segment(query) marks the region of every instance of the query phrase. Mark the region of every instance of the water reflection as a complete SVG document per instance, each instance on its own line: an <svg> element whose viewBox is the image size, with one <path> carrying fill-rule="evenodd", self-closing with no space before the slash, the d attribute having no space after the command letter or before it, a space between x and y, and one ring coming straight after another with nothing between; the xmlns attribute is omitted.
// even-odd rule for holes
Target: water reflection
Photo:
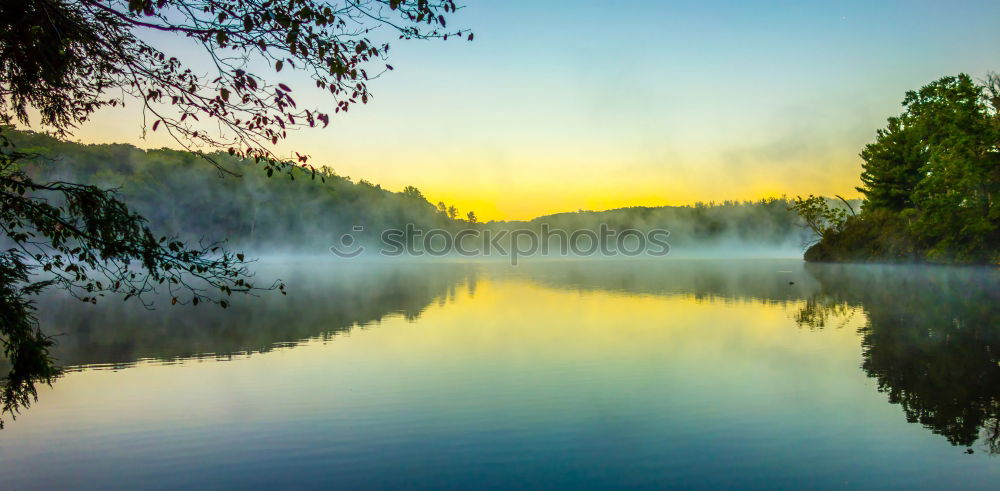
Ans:
<svg viewBox="0 0 1000 491"><path fill-rule="evenodd" d="M630 295L689 296L699 300L740 301L754 301L766 303L785 303L810 297L818 286L815 280L804 270L802 260L662 260L636 259L632 260L610 260L527 262L511 272L536 283L555 288L588 291L616 292Z"/></svg>
<svg viewBox="0 0 1000 491"><path fill-rule="evenodd" d="M921 424L935 433L945 436L953 445L971 446L981 437L986 451L992 454L1000 452L1000 294L997 270L962 268L838 265L810 265L806 269L819 283L819 292L809 297L797 318L800 324L815 328L825 327L829 320L853 308L861 308L867 321L860 331L864 361L862 367L866 374L877 381L879 391L887 393L889 402L901 405L908 421Z"/></svg>
<svg viewBox="0 0 1000 491"><path fill-rule="evenodd" d="M227 311L201 307L164 308L154 311L110 302L94 307L59 298L46 298L39 304L42 323L58 337L52 354L71 370L102 368L121 369L147 359L168 363L195 357L228 359L296 344L306 339L329 339L357 327L375 324L390 314L416 320L429 305L445 305L459 293L475 296L479 283L522 281L554 290L610 293L629 296L686 297L701 302L744 302L788 306L791 321L805 328L819 330L845 326L850 318L862 320L859 336L863 359L861 368L905 415L908 421L921 424L956 445L972 447L980 438L987 452L1000 452L1000 281L996 270L803 264L799 261L572 261L526 262L516 268L492 264L425 263L421 264L351 263L319 268L315 265L274 265L291 287L289 297L271 296L239 302ZM503 315L494 308L483 306L482 316Z"/></svg>
<svg viewBox="0 0 1000 491"><path fill-rule="evenodd" d="M53 299L41 306L41 321L58 335L53 354L61 364L75 368L87 367L122 368L144 359L171 361L202 357L224 358L268 351L276 347L292 346L304 340L315 338L331 339L356 327L376 324L388 315L398 315L413 321L433 302L446 302L464 283L474 284L475 271L466 264L408 264L393 266L382 264L342 264L317 270L315 266L294 263L281 268L281 276L292 288L287 296L265 294L258 298L234 299L234 305L226 310L201 306L162 307L151 311L110 302L99 308L90 308L66 298ZM278 267L264 267L261 274L271 274Z"/></svg>
<svg viewBox="0 0 1000 491"><path fill-rule="evenodd" d="M1000 273L995 269L916 266L842 265L765 261L695 261L624 264L620 261L528 264L520 272L533 280L551 287L655 295L687 295L706 300L776 302L802 302L794 317L797 324L813 329L845 326L859 312L867 320L859 330L864 372L877 381L879 391L886 393L890 403L901 405L908 421L918 423L948 439L953 445L970 447L981 438L984 450L992 454L1000 453Z"/></svg>
<svg viewBox="0 0 1000 491"><path fill-rule="evenodd" d="M416 264L346 263L322 267L318 274L316 264L294 262L264 264L257 274L261 276L286 278L290 287L290 295L263 294L258 298L234 298L230 309L222 310L213 306L171 306L162 298L155 310L144 309L135 302L125 303L109 298L96 305L84 304L55 290L37 301L40 324L56 343L48 351L65 372L92 369L124 369L144 360L170 363L193 358L210 358L225 360L294 345L304 340L318 338L328 339L357 327L377 323L390 314L413 320L433 301L454 297L456 288L468 281L474 289L474 274L466 264ZM29 405L35 397L37 377L20 376L0 379L5 389L0 397L12 417ZM0 374L12 373L10 363L0 357Z"/></svg>

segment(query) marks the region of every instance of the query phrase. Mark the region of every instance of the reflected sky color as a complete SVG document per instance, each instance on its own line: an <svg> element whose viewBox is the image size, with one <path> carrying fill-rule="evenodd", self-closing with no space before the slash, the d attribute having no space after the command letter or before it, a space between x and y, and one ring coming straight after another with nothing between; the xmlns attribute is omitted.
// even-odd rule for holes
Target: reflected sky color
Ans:
<svg viewBox="0 0 1000 491"><path fill-rule="evenodd" d="M701 201L815 193L857 195L860 150L889 115L898 113L903 92L945 75L967 72L977 78L998 67L994 47L1000 45L1000 3L984 1L830 1L632 1L628 2L471 0L452 23L475 28L476 42L396 43L391 62L397 70L372 84L375 101L335 120L330 129L298 132L279 152L304 151L343 175L370 180L394 190L415 184L433 201L443 200L487 219L521 219L554 212L639 205L685 204ZM127 142L150 148L172 144L158 133L142 140L133 108L102 112L76 134L83 142ZM287 76L302 103L322 103L304 78ZM165 37L165 50L181 55L193 51Z"/></svg>
<svg viewBox="0 0 1000 491"><path fill-rule="evenodd" d="M61 378L0 434L0 473L16 488L198 487L209 488L256 486L372 488L427 487L638 487L902 487L906 486L988 488L1000 475L995 456L970 455L920 424L911 424L864 371L859 331L870 319L856 306L830 316L824 329L800 326L794 318L807 302L850 286L824 274L851 269L805 271L799 261L764 261L723 264L691 261L665 265L613 262L605 264L535 264L524 268L447 266L377 270L384 287L359 296L387 311L419 304L419 314L390 314L329 336L220 363L212 359L181 359L168 364L146 360L124 370L84 369ZM877 278L905 278L906 269L857 270L868 282L851 289L878 294ZM303 296L319 311L324 295L336 302L340 291L318 288ZM965 328L987 328L974 313L958 309ZM92 355L95 361L121 345L109 336ZM62 340L67 348L88 332L85 321ZM212 317L180 317L213 331ZM436 275L449 281L417 284L411 279ZM270 323L288 323L279 307ZM926 286L933 269L915 274ZM338 283L353 277L333 267ZM995 274L967 272L993 282ZM314 325L316 333L339 326ZM404 289L391 294L395 280ZM107 318L121 321L113 308Z"/></svg>

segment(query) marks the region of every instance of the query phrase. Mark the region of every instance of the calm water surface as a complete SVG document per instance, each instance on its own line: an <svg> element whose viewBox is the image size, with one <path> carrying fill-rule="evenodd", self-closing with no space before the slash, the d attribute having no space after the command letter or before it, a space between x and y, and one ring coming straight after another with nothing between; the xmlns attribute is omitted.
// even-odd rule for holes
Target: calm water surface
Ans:
<svg viewBox="0 0 1000 491"><path fill-rule="evenodd" d="M162 308L154 312L111 300L93 307L50 296L39 304L47 332L60 334L55 354L70 370L0 432L0 487L17 489L86 488L224 488L278 486L306 488L705 487L994 487L1000 472L1000 344L1000 273L979 269L809 265L796 260L688 261L530 261L513 268L494 264L274 262L261 264L260 277L280 276L289 283L290 296L270 295L229 308Z"/></svg>

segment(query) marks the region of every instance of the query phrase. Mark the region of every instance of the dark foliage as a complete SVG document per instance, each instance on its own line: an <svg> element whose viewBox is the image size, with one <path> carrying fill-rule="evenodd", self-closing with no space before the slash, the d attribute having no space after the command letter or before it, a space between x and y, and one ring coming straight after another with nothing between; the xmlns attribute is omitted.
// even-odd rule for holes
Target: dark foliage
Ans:
<svg viewBox="0 0 1000 491"><path fill-rule="evenodd" d="M806 250L804 257L806 261L821 262L863 262L875 259L881 262L913 262L921 260L906 222L902 217L887 210L877 210L864 213L860 216L848 217L840 228L825 235L821 241Z"/></svg>
<svg viewBox="0 0 1000 491"><path fill-rule="evenodd" d="M808 260L827 261L917 261L943 263L1000 264L1000 108L1000 78L994 75L978 85L966 74L952 77L945 77L918 90L908 92L903 102L904 114L889 119L887 127L878 131L876 141L866 146L861 155L865 162L860 191L866 196L862 214L848 221L842 229L827 235L805 255Z"/></svg>

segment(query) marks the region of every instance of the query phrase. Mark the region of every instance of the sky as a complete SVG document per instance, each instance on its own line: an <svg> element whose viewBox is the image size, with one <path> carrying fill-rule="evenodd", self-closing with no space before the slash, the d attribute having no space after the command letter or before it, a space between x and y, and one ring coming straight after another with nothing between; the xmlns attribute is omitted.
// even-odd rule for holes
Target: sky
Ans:
<svg viewBox="0 0 1000 491"><path fill-rule="evenodd" d="M557 212L817 194L856 197L861 161L857 154L889 116L900 113L902 94L943 76L964 72L978 78L1000 68L1000 1L717 1L468 0L448 25L472 28L475 41L397 41L388 60L396 69L370 84L374 100L335 117L328 128L298 131L276 149L280 155L310 154L313 164L329 166L338 174L367 180L395 191L414 184L433 202L442 201L486 219L525 219ZM145 147L177 146L158 133L143 138L135 103L121 110L104 110L77 131L74 138L87 143L123 142ZM275 79L296 88L298 104L332 108L332 100L308 91L308 79L284 71ZM197 49L172 40L160 40L174 50Z"/></svg>

